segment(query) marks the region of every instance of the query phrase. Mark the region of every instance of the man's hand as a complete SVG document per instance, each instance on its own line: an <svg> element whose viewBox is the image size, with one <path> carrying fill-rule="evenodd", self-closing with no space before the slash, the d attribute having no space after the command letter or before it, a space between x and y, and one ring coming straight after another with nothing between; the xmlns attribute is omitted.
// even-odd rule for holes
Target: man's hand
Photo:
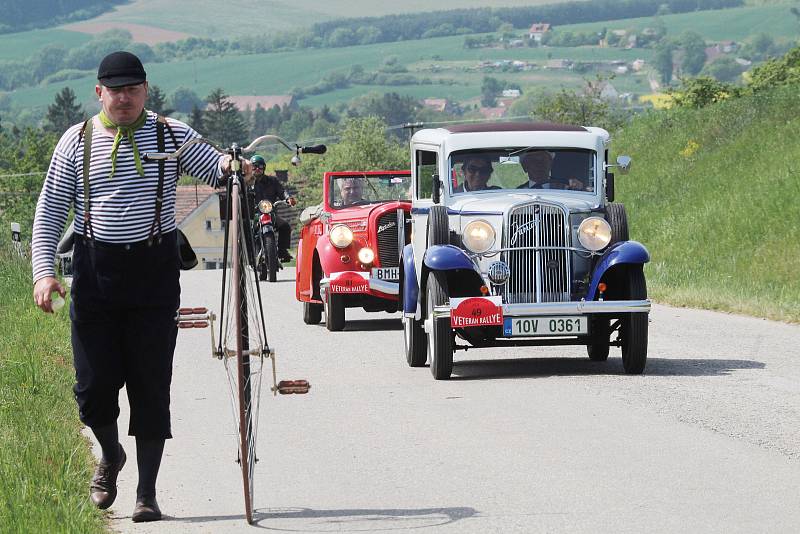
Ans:
<svg viewBox="0 0 800 534"><path fill-rule="evenodd" d="M252 183L252 165L248 159L240 159L242 173L247 183ZM232 157L229 155L221 156L220 165L223 175L228 176L230 175L232 170L231 167Z"/></svg>
<svg viewBox="0 0 800 534"><path fill-rule="evenodd" d="M35 304L46 313L53 313L51 297L52 292L57 291L62 298L66 295L66 291L54 277L44 277L35 282L33 293Z"/></svg>
<svg viewBox="0 0 800 534"><path fill-rule="evenodd" d="M568 184L568 189L573 190L584 191L588 190L588 186L582 181L578 179L574 178L570 178Z"/></svg>
<svg viewBox="0 0 800 534"><path fill-rule="evenodd" d="M287 203L291 206L293 207L296 206L297 202L296 198L294 197L290 197L287 199Z"/></svg>

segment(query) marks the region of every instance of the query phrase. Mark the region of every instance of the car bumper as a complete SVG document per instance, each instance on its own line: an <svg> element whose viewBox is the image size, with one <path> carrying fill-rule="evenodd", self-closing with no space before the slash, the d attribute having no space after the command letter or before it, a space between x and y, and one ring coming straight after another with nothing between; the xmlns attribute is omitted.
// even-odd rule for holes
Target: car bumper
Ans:
<svg viewBox="0 0 800 534"><path fill-rule="evenodd" d="M399 282L391 282L370 277L365 279L367 284L365 289L348 292L335 292L338 294L364 294L378 297L387 298L387 296L393 300L396 300L399 293ZM331 278L323 278L320 282L320 291L322 299L326 300L326 295L330 293Z"/></svg>
<svg viewBox="0 0 800 534"><path fill-rule="evenodd" d="M502 304L503 317L567 316L583 316L597 314L648 313L651 308L651 300L631 300L627 301L585 301L546 303L530 303ZM433 314L435 318L449 318L451 310L450 306L435 306Z"/></svg>

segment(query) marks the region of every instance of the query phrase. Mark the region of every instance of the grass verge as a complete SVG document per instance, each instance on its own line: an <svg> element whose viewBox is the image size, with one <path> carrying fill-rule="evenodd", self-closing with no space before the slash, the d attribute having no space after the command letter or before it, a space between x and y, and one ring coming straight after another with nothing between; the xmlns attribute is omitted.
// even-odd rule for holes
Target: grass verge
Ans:
<svg viewBox="0 0 800 534"><path fill-rule="evenodd" d="M634 161L630 174L617 177L618 198L627 205L632 238L645 243L653 257L647 271L650 295L661 302L747 314L785 321L800 322L800 155L800 139L796 133L800 125L800 93L797 86L787 86L753 96L726 101L699 110L681 109L639 118L617 136L614 146L618 154L630 154Z"/></svg>
<svg viewBox="0 0 800 534"><path fill-rule="evenodd" d="M102 514L92 506L88 498L88 484L93 468L93 462L87 442L81 434L77 411L71 388L74 380L71 358L69 317L66 306L56 315L44 315L33 304L31 294L30 264L11 253L6 245L0 244L0 322L3 332L0 342L0 532L106 532Z"/></svg>

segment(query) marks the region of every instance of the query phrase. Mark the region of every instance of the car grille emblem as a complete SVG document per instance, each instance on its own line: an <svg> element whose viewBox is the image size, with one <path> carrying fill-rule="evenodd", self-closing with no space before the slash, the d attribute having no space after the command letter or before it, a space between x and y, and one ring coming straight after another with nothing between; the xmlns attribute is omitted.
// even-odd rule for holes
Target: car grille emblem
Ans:
<svg viewBox="0 0 800 534"><path fill-rule="evenodd" d="M380 233L396 226L396 221L391 221L378 227L377 232Z"/></svg>

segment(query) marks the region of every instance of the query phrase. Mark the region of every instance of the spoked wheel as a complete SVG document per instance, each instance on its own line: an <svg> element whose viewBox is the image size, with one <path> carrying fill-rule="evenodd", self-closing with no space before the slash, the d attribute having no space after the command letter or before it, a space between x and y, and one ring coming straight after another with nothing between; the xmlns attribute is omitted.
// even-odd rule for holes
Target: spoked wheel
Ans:
<svg viewBox="0 0 800 534"><path fill-rule="evenodd" d="M244 211L238 191L239 185L234 181L229 195L231 219L228 223L229 231L226 237L225 252L231 264L231 271L224 289L220 326L221 354L227 372L232 400L232 407L238 435L238 459L242 473L246 518L249 523L253 522L254 471L257 460L256 444L262 372L265 357L269 358L257 273L251 268L253 264L248 257L248 250L254 250L246 245L247 234L244 229L248 216Z"/></svg>

